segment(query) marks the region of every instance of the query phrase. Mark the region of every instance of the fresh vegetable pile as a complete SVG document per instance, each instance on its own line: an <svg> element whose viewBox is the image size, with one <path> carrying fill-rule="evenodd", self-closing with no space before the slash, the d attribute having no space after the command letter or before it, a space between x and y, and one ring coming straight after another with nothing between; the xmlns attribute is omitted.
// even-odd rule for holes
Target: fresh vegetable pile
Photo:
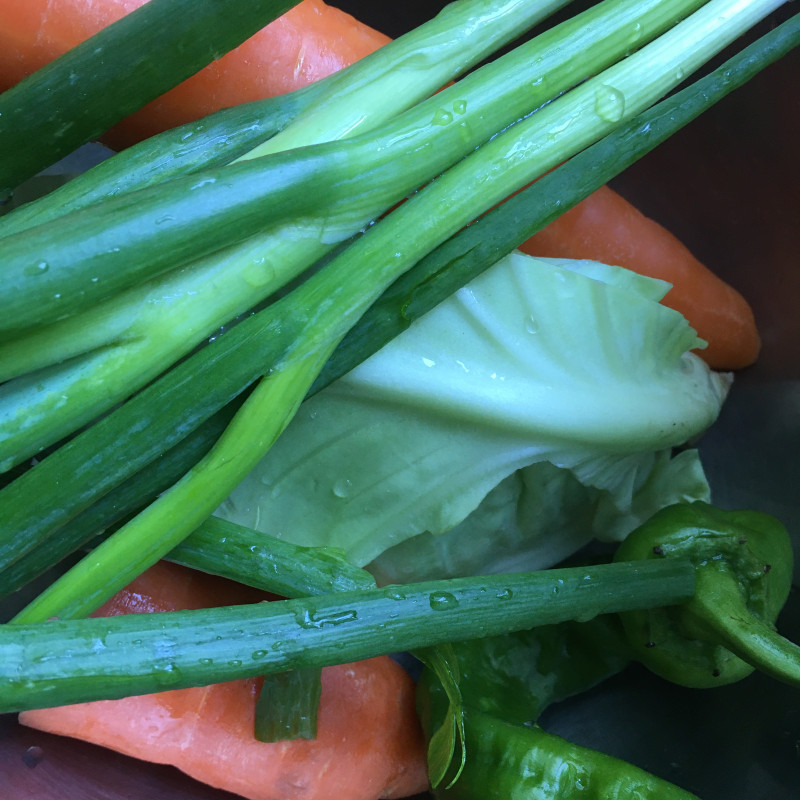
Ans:
<svg viewBox="0 0 800 800"><path fill-rule="evenodd" d="M800 649L774 632L774 621L789 592L793 559L787 531L767 514L716 510L693 440L715 421L731 384L727 370L753 363L760 341L748 304L663 230L630 208L603 184L799 42L800 20L792 18L709 74L663 99L713 56L781 5L780 0L606 0L507 47L566 4L561 0L459 0L429 22L340 71L288 94L233 107L143 141L52 192L0 217L0 468L0 592L10 596L53 567L63 573L0 630L0 711L23 711L27 723L92 739L184 770L252 798L356 796L327 763L343 755L331 743L332 666L364 659L364 681L386 681L374 708L396 692L410 698L408 679L384 659L387 653L410 650L425 667L416 696L427 738L427 777L421 739L408 702L379 713L384 739L352 746L377 769L363 797L400 796L431 786L440 796L508 796L529 780L531 797L691 796L656 777L555 739L534 725L546 704L581 691L636 660L680 685L719 686L758 670L800 685ZM103 131L285 11L291 3L253 3L249 14L230 14L216 3L194 5L189 29L167 0L153 0L0 96L0 180L7 191ZM139 582L168 569L163 558L289 599L260 604L263 595L224 590L220 609L166 595L138 614ZM621 542L613 562L552 568L591 541ZM217 704L237 720L235 734L197 727L198 709ZM177 755L144 730L172 707ZM119 734L119 717L142 717L142 732ZM304 2L289 14L326 14L323 4ZM226 682L239 699L196 688ZM348 702L342 729L364 724ZM125 62L136 49L143 63L132 79ZM151 50L140 46L155 25L161 36ZM247 780L225 778L246 762Z"/></svg>

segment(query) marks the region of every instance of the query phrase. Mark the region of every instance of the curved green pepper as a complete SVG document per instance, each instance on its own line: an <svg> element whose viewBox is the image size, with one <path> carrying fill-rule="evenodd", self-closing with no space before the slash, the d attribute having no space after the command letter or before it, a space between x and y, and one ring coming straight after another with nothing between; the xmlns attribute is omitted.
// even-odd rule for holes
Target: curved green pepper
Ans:
<svg viewBox="0 0 800 800"><path fill-rule="evenodd" d="M449 787L433 790L436 797L452 800L582 800L698 800L697 796L623 760L572 743L558 736L548 733L538 726L520 727L467 708L465 712L466 747L468 754L463 771L458 780Z"/></svg>
<svg viewBox="0 0 800 800"><path fill-rule="evenodd" d="M620 626L614 617L599 617L585 623L568 623L451 645L457 661L466 758L462 764L453 763L442 781L432 791L441 800L512 800L519 797L528 800L630 800L697 800L696 796L631 764L547 733L534 723L546 706L553 702L583 691L622 669L629 662L629 652ZM425 670L418 684L417 703L423 725L429 737L448 715L450 698L432 670Z"/></svg>
<svg viewBox="0 0 800 800"><path fill-rule="evenodd" d="M725 511L703 502L668 506L631 534L619 547L614 559L622 561L676 557L692 560L696 570L695 597L680 606L627 612L621 615L634 656L655 673L675 683L698 689L736 682L757 668L780 680L800 685L800 648L774 632L774 623L791 589L793 558L789 534L777 519L756 511Z"/></svg>
<svg viewBox="0 0 800 800"><path fill-rule="evenodd" d="M695 796L628 763L549 735L534 723L546 705L587 688L621 668L632 657L676 683L694 687L715 686L741 679L756 667L784 681L800 684L800 648L775 633L774 622L791 589L792 551L787 530L773 517L753 511L725 511L703 503L670 506L655 515L620 546L615 558L621 562L675 557L694 566L695 594L684 605L622 613L619 619L600 617L585 623L567 623L504 636L452 645L458 700L456 706L432 670L426 670L418 684L417 702L424 728L432 735L458 716L464 751L434 788L436 797L457 800L524 797L528 800L655 798L662 800L689 800Z"/></svg>

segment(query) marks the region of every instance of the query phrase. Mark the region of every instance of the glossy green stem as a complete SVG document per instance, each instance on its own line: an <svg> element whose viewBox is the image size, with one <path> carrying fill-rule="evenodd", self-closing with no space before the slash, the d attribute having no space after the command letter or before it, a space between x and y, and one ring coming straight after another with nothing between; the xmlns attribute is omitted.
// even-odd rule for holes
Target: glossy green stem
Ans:
<svg viewBox="0 0 800 800"><path fill-rule="evenodd" d="M132 615L67 621L53 620L28 625L10 624L0 627L0 712L119 697L212 683L297 668L324 666L452 641L474 638L626 609L682 603L694 594L694 566L687 560L672 559L660 561L620 563L581 568L467 578L326 595L322 597L206 610Z"/></svg>
<svg viewBox="0 0 800 800"><path fill-rule="evenodd" d="M12 235L121 194L154 185L163 181L226 164L275 134L312 103L317 101L325 87L319 82L285 95L244 104L223 110L204 118L163 132L119 152L49 193L18 207L0 219L0 237Z"/></svg>
<svg viewBox="0 0 800 800"><path fill-rule="evenodd" d="M461 0L446 7L438 16L338 72L294 92L222 110L200 120L167 131L124 150L58 190L0 219L0 236L9 235L112 197L186 174L283 149L350 136L408 108L489 55L496 48L520 35L569 0L506 0L489 4L484 0Z"/></svg>
<svg viewBox="0 0 800 800"><path fill-rule="evenodd" d="M244 477L287 425L321 365L319 360L303 358L268 377L245 402L243 408L254 402L255 393L267 412L260 414L259 428L242 430L235 417L217 444L173 486L47 588L14 618L15 623L45 620L51 617L78 618L89 614L182 541L215 510L231 483L236 484Z"/></svg>
<svg viewBox="0 0 800 800"><path fill-rule="evenodd" d="M0 95L0 195L105 132L110 127L249 38L262 27L295 5L298 0L254 0L245 6L238 0L152 0L104 29Z"/></svg>
<svg viewBox="0 0 800 800"><path fill-rule="evenodd" d="M800 647L779 634L773 628L753 614L744 601L739 583L734 575L700 569L697 572L697 589L695 597L687 604L685 613L696 624L708 631L709 637L755 668L780 681L800 687Z"/></svg>
<svg viewBox="0 0 800 800"><path fill-rule="evenodd" d="M373 588L376 582L368 572L351 564L342 556L328 548L298 546L213 516L204 522L178 546L167 554L167 560L223 577L288 598L296 598L342 591Z"/></svg>
<svg viewBox="0 0 800 800"><path fill-rule="evenodd" d="M265 675L255 708L254 736L257 740L265 742L274 742L301 739L315 739L317 731L317 715L321 693L321 667L310 667L290 671Z"/></svg>
<svg viewBox="0 0 800 800"><path fill-rule="evenodd" d="M328 138L346 137L347 143L319 142L317 126L302 127L300 120L256 152L266 154L124 194L4 238L0 273L8 291L0 297L0 330L16 333L79 313L125 289L261 233L272 225L288 222L318 230L317 237L331 244L352 234L497 131L592 72L614 62L629 46L627 30L638 23L645 35L653 35L700 0L607 0L611 15L603 5L540 36L543 65L535 59L541 46L531 41L442 92L441 97L407 108L422 95L433 91L493 47L500 46L529 17L540 18L564 0L498 0L483 12L483 26L460 19L445 50L449 57L433 67L424 82L411 80L401 93L403 52L396 70L384 73L397 84L382 93L365 83L367 99L358 97L351 112L340 113L338 97L310 119L329 123ZM373 135L347 137L356 126L351 114L365 117L357 133L389 118L392 110L408 110ZM492 20L491 9L517 8ZM441 123L455 114L460 118L455 126ZM583 46L590 37L597 41L594 50ZM544 73L553 83L534 84ZM538 7L540 13L523 14L521 10ZM291 154L274 149L295 147ZM370 99L377 91L380 103ZM506 17L517 24L502 24Z"/></svg>

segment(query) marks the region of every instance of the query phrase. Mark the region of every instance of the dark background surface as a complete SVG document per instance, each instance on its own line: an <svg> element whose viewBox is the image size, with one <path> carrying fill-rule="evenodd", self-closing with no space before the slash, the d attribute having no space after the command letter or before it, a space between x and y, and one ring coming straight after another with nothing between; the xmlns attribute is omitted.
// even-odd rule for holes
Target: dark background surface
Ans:
<svg viewBox="0 0 800 800"><path fill-rule="evenodd" d="M745 294L753 306L765 342L759 364L741 373L718 424L699 442L717 502L722 507L752 507L778 515L791 530L800 554L800 515L796 488L800 483L800 274L800 194L800 160L795 152L800 135L800 99L797 93L800 56L797 51L717 106L611 184L643 211L677 233L698 256ZM550 731L631 761L690 790L706 800L794 800L800 796L800 692L755 675L737 685L709 691L691 691L672 686L633 667L596 690L551 709L542 722ZM19 728L11 716L0 716L0 797L15 800L223 800L232 796L189 780L172 768L146 764L82 743ZM430 16L442 4L429 2L394 4L349 0L338 5L393 37ZM800 643L800 593L796 588L779 622L784 633ZM771 23L763 23L756 32L766 32Z"/></svg>

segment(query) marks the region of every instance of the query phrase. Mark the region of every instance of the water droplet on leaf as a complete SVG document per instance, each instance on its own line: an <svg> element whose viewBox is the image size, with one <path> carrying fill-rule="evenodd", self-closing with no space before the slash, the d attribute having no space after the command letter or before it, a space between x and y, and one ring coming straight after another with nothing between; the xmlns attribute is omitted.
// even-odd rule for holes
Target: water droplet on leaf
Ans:
<svg viewBox="0 0 800 800"><path fill-rule="evenodd" d="M614 87L606 85L600 85L595 92L595 104L594 108L597 115L603 120L610 123L614 123L618 122L623 118L625 110L625 98L623 93Z"/></svg>
<svg viewBox="0 0 800 800"><path fill-rule="evenodd" d="M448 592L435 592L430 595L429 599L430 607L434 610L445 610L458 607L459 602L455 596Z"/></svg>
<svg viewBox="0 0 800 800"><path fill-rule="evenodd" d="M335 482L332 488L332 493L337 497L341 499L347 498L352 487L352 483L349 479L341 478Z"/></svg>
<svg viewBox="0 0 800 800"><path fill-rule="evenodd" d="M49 266L48 262L43 260L22 269L25 276L35 276L43 274L49 270Z"/></svg>
<svg viewBox="0 0 800 800"><path fill-rule="evenodd" d="M434 115L432 122L433 124L443 126L449 124L453 119L453 114L443 109L438 109Z"/></svg>

